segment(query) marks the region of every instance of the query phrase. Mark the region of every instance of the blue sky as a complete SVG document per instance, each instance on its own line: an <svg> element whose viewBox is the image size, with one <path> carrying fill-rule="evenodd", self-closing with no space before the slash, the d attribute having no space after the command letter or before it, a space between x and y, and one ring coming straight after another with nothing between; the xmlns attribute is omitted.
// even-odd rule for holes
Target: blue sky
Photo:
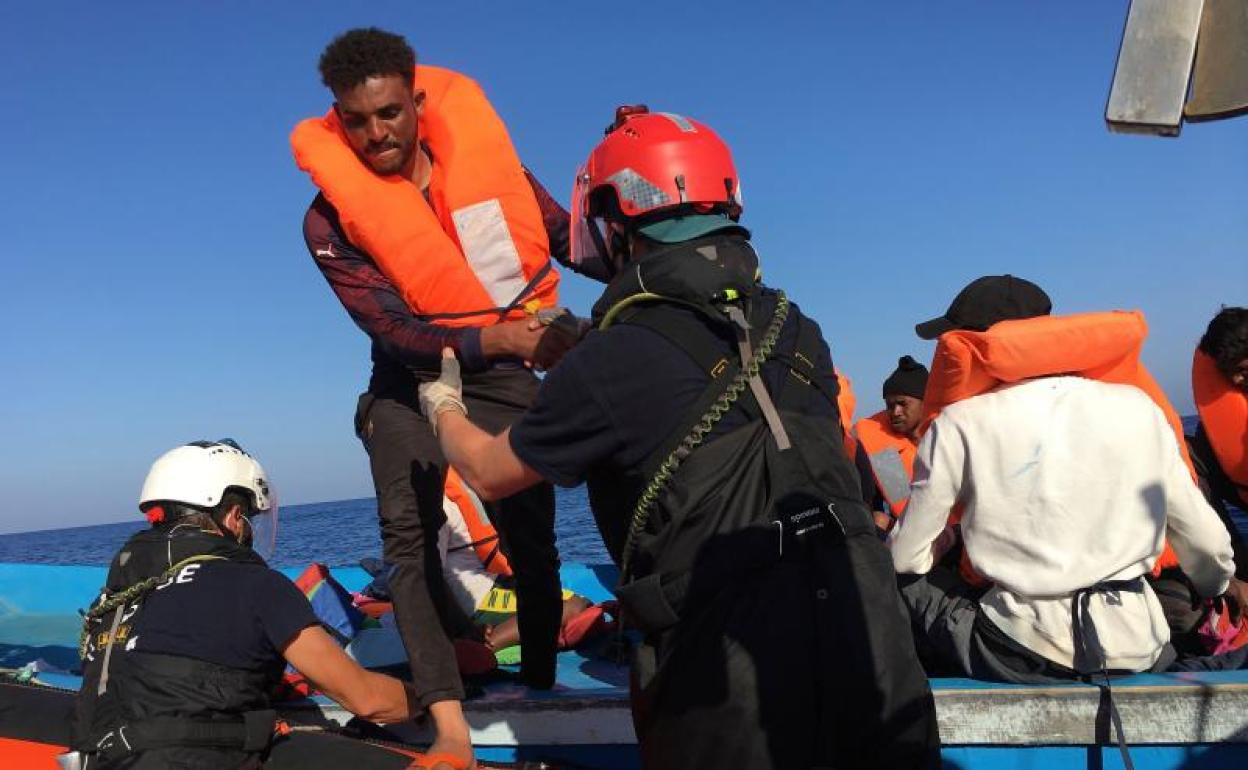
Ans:
<svg viewBox="0 0 1248 770"><path fill-rule="evenodd" d="M0 208L5 214L0 393L0 532L127 519L149 462L166 448L199 437L234 436L264 462L288 504L371 495L365 456L350 431L355 397L368 381L368 345L329 291L304 250L299 225L313 188L292 163L286 137L297 119L324 111L330 101L314 69L324 43L345 28L373 24L406 34L424 62L457 68L479 80L506 121L522 158L565 204L572 175L619 103L638 102L696 117L715 127L734 148L765 273L822 324L836 362L856 383L860 416L876 409L878 386L902 353L929 358L932 346L913 337L912 324L941 312L958 288L980 274L1012 272L1044 285L1060 312L1139 307L1152 323L1145 359L1181 411L1191 411L1188 371L1192 346L1220 303L1248 303L1248 120L1189 126L1179 141L1110 135L1102 117L1127 3L873 3L707 4L465 3L21 3L0 9L0 170ZM586 313L598 286L573 276L564 281L565 304Z"/></svg>

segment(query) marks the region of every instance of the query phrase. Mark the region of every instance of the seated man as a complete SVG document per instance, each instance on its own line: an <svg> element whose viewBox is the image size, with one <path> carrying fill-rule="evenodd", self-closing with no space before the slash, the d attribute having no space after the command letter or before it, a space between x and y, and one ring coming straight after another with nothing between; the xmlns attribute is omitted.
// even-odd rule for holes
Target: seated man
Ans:
<svg viewBox="0 0 1248 770"><path fill-rule="evenodd" d="M277 508L262 466L231 441L191 443L167 452L152 465L140 495L140 507L153 526L131 537L112 562L105 588L86 616L83 640L83 684L77 700L73 746L89 768L210 768L263 766L378 767L369 757L379 750L366 744L326 736L319 739L279 737L270 697L289 662L319 689L353 713L369 721L396 722L409 719L420 710L411 687L393 678L365 670L350 659L319 624L306 598L285 576L267 567L261 554L270 555L275 544ZM470 766L469 735L442 731L434 751L423 760L436 770ZM457 701L444 701L430 707L436 721L448 709L460 709ZM293 744L317 739L314 749L293 749ZM449 720L462 724L462 711Z"/></svg>
<svg viewBox="0 0 1248 770"><path fill-rule="evenodd" d="M1248 308L1225 307L1214 317L1201 339L1194 357L1192 380L1195 403L1201 420L1193 436L1187 437L1187 446L1202 492L1223 523L1231 539L1237 573L1231 588L1240 598L1240 604L1248 600L1248 544L1232 517L1231 510L1248 507ZM1163 572L1152 581L1170 625L1173 643L1180 656L1192 656L1194 667L1211 668L1240 667L1248 657L1248 620L1234 623L1224 610L1194 598L1190 582L1177 568Z"/></svg>
<svg viewBox="0 0 1248 770"><path fill-rule="evenodd" d="M438 546L447 585L459 611L467 620L460 632L470 636L481 635L485 644L497 654L507 651L498 662L514 663L520 660L520 630L516 615L515 584L510 564L500 548L500 539L488 516L485 506L473 490L463 482L454 468L449 468L446 480L443 505L446 521L439 532ZM592 601L564 589L560 641L565 641L568 622L592 606Z"/></svg>
<svg viewBox="0 0 1248 770"><path fill-rule="evenodd" d="M923 399L928 377L928 369L907 355L899 359L897 368L885 381L882 388L885 409L859 421L853 428L857 444L855 462L859 469L864 500L871 507L877 528L886 534L901 515L909 496L918 431L923 415Z"/></svg>
<svg viewBox="0 0 1248 770"><path fill-rule="evenodd" d="M1200 341L1193 366L1193 389L1200 422L1189 448L1207 498L1226 524L1236 551L1237 576L1241 579L1248 577L1248 547L1231 518L1227 506L1248 510L1248 308L1224 307L1212 320Z"/></svg>
<svg viewBox="0 0 1248 770"><path fill-rule="evenodd" d="M1137 360L1147 329L1138 313L1101 313L1049 318L1050 300L1037 285L1011 276L988 276L971 283L957 296L945 316L915 327L922 338L940 338L926 395L928 411L940 410L919 444L910 502L890 541L897 572L915 576L902 589L922 647L958 675L1020 683L1073 679L1092 672L1123 673L1144 671L1167 665L1169 631L1158 600L1144 578L1160 556L1165 536L1200 595L1213 598L1227 589L1233 568L1228 534L1199 493L1182 458L1163 398ZM991 585L978 597L950 575L932 568L939 549L960 533L969 562ZM960 525L949 527L955 505L961 512Z"/></svg>

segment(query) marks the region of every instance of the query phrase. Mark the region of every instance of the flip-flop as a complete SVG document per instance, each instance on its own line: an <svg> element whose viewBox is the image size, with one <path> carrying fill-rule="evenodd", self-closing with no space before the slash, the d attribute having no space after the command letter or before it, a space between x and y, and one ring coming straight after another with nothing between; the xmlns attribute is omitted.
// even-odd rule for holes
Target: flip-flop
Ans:
<svg viewBox="0 0 1248 770"><path fill-rule="evenodd" d="M453 770L475 770L477 764L472 760L465 761L462 757L443 752L431 754L418 754L417 757L409 767L412 770L433 770L440 763L448 765Z"/></svg>
<svg viewBox="0 0 1248 770"><path fill-rule="evenodd" d="M494 652L495 658L500 665L519 665L522 659L521 646L517 644Z"/></svg>
<svg viewBox="0 0 1248 770"><path fill-rule="evenodd" d="M588 639L615 628L615 621L608 618L618 614L618 602L608 601L596 605L592 605L571 618L561 627L558 639L558 648L562 650L573 649Z"/></svg>

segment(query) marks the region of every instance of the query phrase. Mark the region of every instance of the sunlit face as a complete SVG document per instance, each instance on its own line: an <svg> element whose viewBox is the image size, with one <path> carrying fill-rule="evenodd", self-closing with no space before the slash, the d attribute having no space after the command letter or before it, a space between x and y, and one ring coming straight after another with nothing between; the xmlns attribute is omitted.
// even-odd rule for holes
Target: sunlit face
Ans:
<svg viewBox="0 0 1248 770"><path fill-rule="evenodd" d="M890 426L894 432L904 435L911 435L917 428L921 420L923 412L923 401L908 395L891 394L885 397L885 404Z"/></svg>
<svg viewBox="0 0 1248 770"><path fill-rule="evenodd" d="M1248 357L1238 362L1232 370L1229 376L1231 383L1238 389L1248 392Z"/></svg>
<svg viewBox="0 0 1248 770"><path fill-rule="evenodd" d="M425 97L424 90L417 89L414 93L401 75L373 76L355 87L336 94L335 106L349 143L358 156L378 174L389 175L410 172L414 165L419 139L419 119Z"/></svg>

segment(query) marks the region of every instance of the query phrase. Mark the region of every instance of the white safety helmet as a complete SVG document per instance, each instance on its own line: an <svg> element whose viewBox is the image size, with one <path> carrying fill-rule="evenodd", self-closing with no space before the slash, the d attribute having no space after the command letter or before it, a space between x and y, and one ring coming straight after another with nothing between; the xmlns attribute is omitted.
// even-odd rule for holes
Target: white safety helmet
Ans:
<svg viewBox="0 0 1248 770"><path fill-rule="evenodd" d="M254 507L246 517L251 529L252 546L263 558L270 558L275 547L278 508L276 498L263 467L230 438L217 441L196 441L166 452L151 466L140 493L139 506L145 511L149 503L164 502L178 503L202 509L212 509L221 502L227 490L234 488L249 493Z"/></svg>

